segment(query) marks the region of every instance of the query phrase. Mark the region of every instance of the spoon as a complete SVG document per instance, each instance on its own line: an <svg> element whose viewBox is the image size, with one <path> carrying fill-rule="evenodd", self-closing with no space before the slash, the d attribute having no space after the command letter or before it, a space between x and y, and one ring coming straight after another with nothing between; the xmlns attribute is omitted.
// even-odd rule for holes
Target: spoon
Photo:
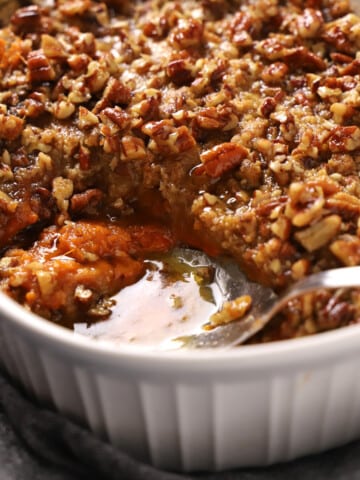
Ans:
<svg viewBox="0 0 360 480"><path fill-rule="evenodd" d="M252 296L252 307L249 313L240 319L226 324L217 326L210 330L195 334L186 335L173 339L165 345L165 349L223 349L242 344L265 327L272 318L292 299L302 295L322 289L331 289L355 287L360 287L360 266L332 269L311 275L293 284L278 297L271 289L249 281L236 265L225 260L214 261L204 254L191 249L179 249L175 253L194 265L212 265L215 269L215 280L223 294L225 300L231 300L245 294Z"/></svg>

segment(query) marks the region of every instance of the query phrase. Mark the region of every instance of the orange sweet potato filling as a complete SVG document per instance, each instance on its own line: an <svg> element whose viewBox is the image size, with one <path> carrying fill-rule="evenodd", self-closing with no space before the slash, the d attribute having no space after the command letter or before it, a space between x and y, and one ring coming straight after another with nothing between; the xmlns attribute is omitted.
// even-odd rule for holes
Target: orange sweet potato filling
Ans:
<svg viewBox="0 0 360 480"><path fill-rule="evenodd" d="M94 318L107 316L111 303L108 298L126 286L135 282L144 272L143 258L145 254L165 252L172 246L173 242L169 233L165 228L153 226L134 226L126 229L109 223L79 221L75 223L71 222L60 228L52 227L44 230L32 247L27 250L21 249L13 249L8 252L2 266L2 280L5 291L11 289L13 295L26 306L41 315L54 320L62 319L70 325L87 312Z"/></svg>

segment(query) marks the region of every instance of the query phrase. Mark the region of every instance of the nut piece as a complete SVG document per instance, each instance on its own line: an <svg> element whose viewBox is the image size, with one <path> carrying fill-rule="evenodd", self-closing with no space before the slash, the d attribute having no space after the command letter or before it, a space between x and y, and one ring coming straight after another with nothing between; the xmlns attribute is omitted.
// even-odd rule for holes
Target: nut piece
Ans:
<svg viewBox="0 0 360 480"><path fill-rule="evenodd" d="M195 118L195 122L198 127L205 130L220 130L227 131L232 129L236 127L238 123L238 118L233 112L231 108L222 106L218 108L214 107L211 107L200 110L199 114Z"/></svg>
<svg viewBox="0 0 360 480"><path fill-rule="evenodd" d="M31 82L45 82L49 81L54 80L55 76L55 72L50 63L48 59L45 55L42 49L38 49L40 50L35 50L29 53L27 60L29 80Z"/></svg>
<svg viewBox="0 0 360 480"><path fill-rule="evenodd" d="M185 49L191 47L201 46L202 39L203 33L203 26L201 22L192 18L187 19L180 19L176 28L174 28L170 38L170 42L176 47L180 49Z"/></svg>
<svg viewBox="0 0 360 480"><path fill-rule="evenodd" d="M156 122L149 122L142 127L142 131L152 139L154 140L157 150L161 153L171 153L175 154L184 152L192 148L196 145L196 141L186 126L175 127L169 119Z"/></svg>
<svg viewBox="0 0 360 480"><path fill-rule="evenodd" d="M231 301L224 302L222 309L214 314L210 318L210 323L213 325L219 325L228 323L235 320L241 319L249 310L252 304L252 300L251 296L247 295L243 295Z"/></svg>
<svg viewBox="0 0 360 480"><path fill-rule="evenodd" d="M274 84L281 83L286 75L288 74L289 70L288 66L282 62L273 62L269 66L265 66L261 74L261 77L263 81L270 84Z"/></svg>
<svg viewBox="0 0 360 480"><path fill-rule="evenodd" d="M307 228L298 232L294 234L295 239L309 252L312 252L317 250L329 243L337 234L340 230L341 226L341 218L337 215L331 215L321 220Z"/></svg>
<svg viewBox="0 0 360 480"><path fill-rule="evenodd" d="M22 133L24 122L23 120L13 115L8 115L0 114L0 139L13 140L19 136Z"/></svg>
<svg viewBox="0 0 360 480"><path fill-rule="evenodd" d="M95 126L98 125L99 121L98 117L93 113L84 107L80 105L79 110L78 126L81 130L82 129L90 128Z"/></svg>
<svg viewBox="0 0 360 480"><path fill-rule="evenodd" d="M222 176L226 172L241 164L243 159L247 158L249 153L247 149L241 145L229 142L227 142L216 146L202 153L200 157L202 164L195 173L200 174L204 173L213 178L217 178Z"/></svg>
<svg viewBox="0 0 360 480"><path fill-rule="evenodd" d="M356 126L336 126L331 132L329 139L329 147L332 152L346 152L355 150L360 147L360 129Z"/></svg>
<svg viewBox="0 0 360 480"><path fill-rule="evenodd" d="M77 213L82 211L93 207L99 204L102 198L103 194L100 189L92 188L80 193L74 194L71 198L70 204L72 212L76 212Z"/></svg>
<svg viewBox="0 0 360 480"><path fill-rule="evenodd" d="M55 199L58 207L61 212L67 212L69 205L69 199L73 192L73 182L69 179L61 177L56 177L53 181L53 196Z"/></svg>
<svg viewBox="0 0 360 480"><path fill-rule="evenodd" d="M127 160L138 160L145 159L147 155L145 146L143 140L140 138L128 135L126 135L121 139L121 143L123 154L122 159Z"/></svg>
<svg viewBox="0 0 360 480"><path fill-rule="evenodd" d="M67 54L64 49L61 43L57 39L52 36L45 34L41 35L41 48L44 52L45 56L51 59L61 60L66 58Z"/></svg>
<svg viewBox="0 0 360 480"><path fill-rule="evenodd" d="M355 266L360 264L360 240L357 236L353 235L343 235L330 245L330 250L344 265L349 266Z"/></svg>
<svg viewBox="0 0 360 480"><path fill-rule="evenodd" d="M305 8L302 15L299 15L296 20L296 29L301 38L308 39L316 37L319 33L324 23L324 20L322 16L321 11L310 8Z"/></svg>
<svg viewBox="0 0 360 480"><path fill-rule="evenodd" d="M10 21L13 29L17 34L25 33L29 33L37 31L41 24L41 12L39 6L35 5L29 5L31 6L24 7L17 10L15 12L12 16Z"/></svg>
<svg viewBox="0 0 360 480"><path fill-rule="evenodd" d="M302 227L308 225L321 216L322 214L325 201L323 189L318 185L304 184L299 182L295 182L290 185L289 191L290 203L287 204L285 213L287 217L291 219L292 224L297 227Z"/></svg>
<svg viewBox="0 0 360 480"><path fill-rule="evenodd" d="M54 116L58 119L63 120L70 117L74 112L75 108L74 104L70 102L65 99L64 99L55 103L53 108L53 112Z"/></svg>

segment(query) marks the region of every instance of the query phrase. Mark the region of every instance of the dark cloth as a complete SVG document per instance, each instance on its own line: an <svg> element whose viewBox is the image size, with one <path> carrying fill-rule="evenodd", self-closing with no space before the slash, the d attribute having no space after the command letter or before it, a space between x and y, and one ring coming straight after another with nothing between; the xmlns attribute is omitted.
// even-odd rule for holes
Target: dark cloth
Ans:
<svg viewBox="0 0 360 480"><path fill-rule="evenodd" d="M322 454L266 468L246 469L214 474L177 474L158 470L148 465L139 463L120 451L101 441L87 430L76 425L59 414L39 407L13 386L5 376L0 375L0 480L7 480L173 480L323 480L349 480L360 479L360 441Z"/></svg>

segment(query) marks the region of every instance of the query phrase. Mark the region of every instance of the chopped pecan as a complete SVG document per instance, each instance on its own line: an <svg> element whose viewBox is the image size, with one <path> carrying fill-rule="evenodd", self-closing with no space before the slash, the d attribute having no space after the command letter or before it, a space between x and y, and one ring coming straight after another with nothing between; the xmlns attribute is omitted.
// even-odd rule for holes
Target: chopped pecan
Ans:
<svg viewBox="0 0 360 480"><path fill-rule="evenodd" d="M61 60L66 58L67 54L64 49L61 43L54 37L44 33L41 37L41 48L45 56L50 59Z"/></svg>
<svg viewBox="0 0 360 480"><path fill-rule="evenodd" d="M350 151L357 150L360 146L360 128L354 125L350 126L338 126L332 129L330 133L329 140L329 147L332 152L336 152L343 153Z"/></svg>
<svg viewBox="0 0 360 480"><path fill-rule="evenodd" d="M13 214L16 210L18 206L18 202L1 190L0 191L0 210L6 212Z"/></svg>
<svg viewBox="0 0 360 480"><path fill-rule="evenodd" d="M50 81L55 79L55 72L48 59L45 55L42 49L38 49L40 50L35 50L29 53L27 60L29 80L31 82L45 82Z"/></svg>
<svg viewBox="0 0 360 480"><path fill-rule="evenodd" d="M271 113L275 110L277 104L276 100L272 97L266 97L262 103L261 107L260 105L260 110L261 114L265 117L269 117Z"/></svg>
<svg viewBox="0 0 360 480"><path fill-rule="evenodd" d="M57 177L53 179L52 188L53 186L52 194L55 200L59 210L64 213L68 210L69 204L69 200L73 193L73 183L70 179L62 177Z"/></svg>
<svg viewBox="0 0 360 480"><path fill-rule="evenodd" d="M345 64L349 64L353 61L353 57L339 52L332 52L330 55L331 59L335 62Z"/></svg>
<svg viewBox="0 0 360 480"><path fill-rule="evenodd" d="M330 250L344 265L349 266L354 266L360 264L360 240L358 236L352 235L342 235L337 238L330 246Z"/></svg>
<svg viewBox="0 0 360 480"><path fill-rule="evenodd" d="M100 116L100 117L104 123L108 123L108 119L109 120L122 130L126 128L129 124L130 122L130 118L128 114L124 110L117 106L116 106L112 108L108 107L101 111Z"/></svg>
<svg viewBox="0 0 360 480"><path fill-rule="evenodd" d="M303 258L299 260L298 260L292 265L291 270L292 277L294 280L298 280L304 277L309 273L311 266L309 260Z"/></svg>
<svg viewBox="0 0 360 480"><path fill-rule="evenodd" d="M199 128L207 130L220 130L227 131L232 129L236 127L238 123L238 118L231 107L221 105L218 107L210 107L200 110L196 116L194 121Z"/></svg>
<svg viewBox="0 0 360 480"><path fill-rule="evenodd" d="M72 16L79 15L83 14L89 10L91 6L91 0L68 0L66 1L61 3L59 7L60 12L64 15L67 16Z"/></svg>
<svg viewBox="0 0 360 480"><path fill-rule="evenodd" d="M0 114L0 139L13 140L20 136L22 132L24 124L23 120L13 115L8 115Z"/></svg>
<svg viewBox="0 0 360 480"><path fill-rule="evenodd" d="M74 104L70 102L65 99L64 99L55 103L53 108L52 110L55 117L61 120L68 118L75 112L75 108Z"/></svg>
<svg viewBox="0 0 360 480"><path fill-rule="evenodd" d="M312 70L317 70L321 71L325 69L327 65L324 59L314 53L304 46L293 46L294 38L289 36L279 35L278 36L270 37L263 41L258 43L256 48L259 53L267 59L273 61L281 61L287 64L288 67L292 69L301 68Z"/></svg>
<svg viewBox="0 0 360 480"><path fill-rule="evenodd" d="M119 80L112 77L110 77L104 90L103 95L101 99L95 106L93 110L94 113L98 113L106 107L111 106L115 104L120 106L127 105L130 103L132 97L130 89L126 86Z"/></svg>
<svg viewBox="0 0 360 480"><path fill-rule="evenodd" d="M93 113L81 105L79 108L79 112L78 125L80 129L92 128L93 127L97 125L98 125L99 121L98 117Z"/></svg>
<svg viewBox="0 0 360 480"><path fill-rule="evenodd" d="M326 330L331 329L338 328L350 322L354 315L355 306L346 301L342 301L336 293L335 295L331 296L325 306L319 312L317 320L319 330Z"/></svg>
<svg viewBox="0 0 360 480"><path fill-rule="evenodd" d="M169 78L178 86L190 84L194 78L193 67L191 63L188 59L180 58L175 59L171 60L167 66L166 71Z"/></svg>
<svg viewBox="0 0 360 480"><path fill-rule="evenodd" d="M247 295L243 295L231 301L225 301L220 311L217 312L210 317L210 323L213 325L220 325L228 323L232 321L241 319L250 309L252 304L252 300L251 296Z"/></svg>
<svg viewBox="0 0 360 480"><path fill-rule="evenodd" d="M291 224L290 220L286 217L285 216L281 216L271 225L271 229L274 234L282 240L285 241L289 239L290 238L291 230Z"/></svg>
<svg viewBox="0 0 360 480"><path fill-rule="evenodd" d="M251 158L246 158L242 161L237 175L240 179L242 186L247 187L256 188L260 186L263 177L263 173L260 162L255 160L256 159L249 157Z"/></svg>
<svg viewBox="0 0 360 480"><path fill-rule="evenodd" d="M289 198L290 202L286 205L285 214L291 221L294 226L300 227L308 225L320 217L323 213L323 208L325 204L325 199L323 190L320 186L297 182L291 184L289 190Z"/></svg>
<svg viewBox="0 0 360 480"><path fill-rule="evenodd" d="M343 154L335 153L331 155L331 156L327 164L327 170L330 174L333 173L339 173L342 175L350 175L355 174L356 170L356 164L351 154Z"/></svg>
<svg viewBox="0 0 360 480"><path fill-rule="evenodd" d="M85 210L93 207L99 204L103 196L103 194L101 190L97 188L93 188L87 190L83 192L72 195L70 202L70 207L73 212L78 213Z"/></svg>
<svg viewBox="0 0 360 480"><path fill-rule="evenodd" d="M125 160L138 160L146 158L147 154L145 146L143 140L140 138L128 135L125 135L121 140L123 154L122 158Z"/></svg>
<svg viewBox="0 0 360 480"><path fill-rule="evenodd" d="M188 49L186 48L201 46L203 35L203 25L200 21L193 18L181 18L178 23L176 27L172 31L170 37L170 42L176 47L180 49Z"/></svg>
<svg viewBox="0 0 360 480"><path fill-rule="evenodd" d="M143 100L136 104L131 107L131 112L137 114L144 123L151 120L157 120L159 117L159 100L156 95L152 96L152 92L149 92L145 100Z"/></svg>
<svg viewBox="0 0 360 480"><path fill-rule="evenodd" d="M76 72L80 72L86 69L90 61L90 57L86 54L73 54L68 57L67 60L68 65Z"/></svg>
<svg viewBox="0 0 360 480"><path fill-rule="evenodd" d="M85 85L87 86L91 93L96 93L103 89L106 84L108 80L110 75L105 66L99 62L93 61L89 63L87 68L87 72L85 76Z"/></svg>
<svg viewBox="0 0 360 480"><path fill-rule="evenodd" d="M90 150L87 148L81 145L79 148L78 159L79 157L79 163L81 170L87 170L90 168L91 164L91 159Z"/></svg>
<svg viewBox="0 0 360 480"><path fill-rule="evenodd" d="M145 23L142 27L143 33L148 37L150 37L159 40L163 38L168 34L169 30L169 26L167 17L163 14L156 22L154 21L149 21Z"/></svg>
<svg viewBox="0 0 360 480"><path fill-rule="evenodd" d="M242 162L249 154L248 150L244 147L238 144L227 142L216 146L202 153L200 157L202 164L195 173L199 174L204 173L213 178L221 177L226 172L240 165Z"/></svg>
<svg viewBox="0 0 360 480"><path fill-rule="evenodd" d="M142 127L142 131L151 138L153 139L160 153L180 153L190 149L196 145L196 141L186 126L175 127L169 119L156 122L149 122Z"/></svg>
<svg viewBox="0 0 360 480"><path fill-rule="evenodd" d="M16 10L12 16L10 21L13 29L15 33L20 34L35 32L41 27L41 8L37 5L30 5Z"/></svg>
<svg viewBox="0 0 360 480"><path fill-rule="evenodd" d="M270 84L277 84L282 82L284 78L289 72L289 67L283 62L279 62L270 63L270 65L264 67L263 72L262 70L261 76L262 80Z"/></svg>
<svg viewBox="0 0 360 480"><path fill-rule="evenodd" d="M251 45L252 41L252 34L255 30L255 19L251 17L248 13L244 12L238 12L235 16L230 25L231 37L232 41L236 46L241 47L245 47Z"/></svg>
<svg viewBox="0 0 360 480"><path fill-rule="evenodd" d="M360 72L360 59L355 58L357 59L353 60L350 62L344 67L339 69L339 72L341 76L348 75L358 75Z"/></svg>
<svg viewBox="0 0 360 480"><path fill-rule="evenodd" d="M333 115L333 118L336 123L340 124L344 123L349 119L353 117L356 111L353 106L343 103L339 102L335 102L331 105L330 110Z"/></svg>
<svg viewBox="0 0 360 480"><path fill-rule="evenodd" d="M96 51L95 37L94 36L91 32L84 32L86 33L81 33L75 41L74 44L77 54L85 54L91 56L89 57L93 57Z"/></svg>
<svg viewBox="0 0 360 480"><path fill-rule="evenodd" d="M307 39L314 38L318 35L322 28L324 24L324 20L321 11L317 9L311 8L305 8L302 14L296 18L296 29L300 37Z"/></svg>
<svg viewBox="0 0 360 480"><path fill-rule="evenodd" d="M325 206L327 209L334 213L336 213L347 219L356 218L360 215L360 199L354 195L344 192L338 192L326 199Z"/></svg>
<svg viewBox="0 0 360 480"><path fill-rule="evenodd" d="M322 71L326 69L327 65L325 60L305 47L301 46L293 49L286 54L283 58L290 68L298 68L298 67L311 70Z"/></svg>
<svg viewBox="0 0 360 480"><path fill-rule="evenodd" d="M294 236L297 241L309 252L313 252L327 245L337 235L340 230L341 226L341 218L337 215L331 215L326 217L315 223L309 227L303 230L296 232Z"/></svg>
<svg viewBox="0 0 360 480"><path fill-rule="evenodd" d="M353 54L357 52L358 47L357 43L352 40L358 24L358 17L353 14L349 14L345 16L332 22L327 23L325 27L323 32L322 37L326 42L335 47L337 51L347 54Z"/></svg>

